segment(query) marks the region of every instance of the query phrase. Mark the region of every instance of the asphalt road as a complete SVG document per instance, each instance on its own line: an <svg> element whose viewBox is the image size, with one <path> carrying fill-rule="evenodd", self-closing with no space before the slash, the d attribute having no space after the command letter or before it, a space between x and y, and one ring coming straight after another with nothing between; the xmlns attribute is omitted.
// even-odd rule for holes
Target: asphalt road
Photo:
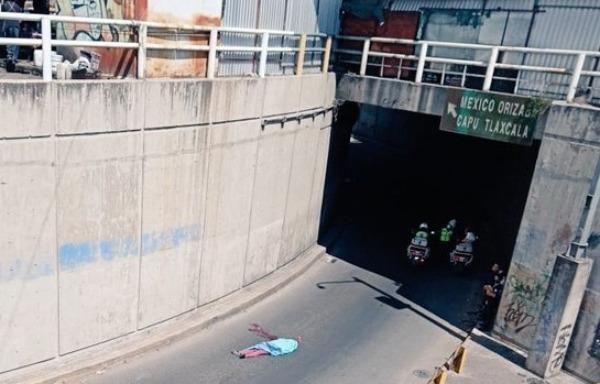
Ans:
<svg viewBox="0 0 600 384"><path fill-rule="evenodd" d="M333 264L321 260L303 276L278 293L247 311L180 342L158 351L147 354L135 360L80 381L86 383L179 383L334 383L425 383L436 365L441 364L459 342L457 337L425 316L405 306L394 293L397 288L396 282L339 260ZM298 351L285 357L273 358L267 357L241 361L228 352L255 344L259 339L247 331L248 324L256 322L271 332L284 337L302 336L303 341Z"/></svg>
<svg viewBox="0 0 600 384"><path fill-rule="evenodd" d="M187 339L100 373L77 381L91 384L170 383L184 384L189 383L325 383L329 384L376 383L426 383L436 367L442 364L460 342L456 328L467 329L474 324L473 310L479 303L482 273L459 275L452 274L441 259L429 267L417 270L409 267L404 259L406 227L403 220L397 220L403 208L393 204L398 192L397 182L381 183L382 172L372 172L372 148L355 145L351 150L351 163L357 177L348 182L356 185L347 196L335 225L327 237L328 252L336 262L320 261L301 277L274 295L246 311L220 323ZM260 340L247 330L249 323L258 323L271 332L283 337L302 336L303 340L298 351L286 357L239 360L229 353L254 344ZM361 199L366 189L369 193L368 198ZM406 297L419 306L410 305Z"/></svg>

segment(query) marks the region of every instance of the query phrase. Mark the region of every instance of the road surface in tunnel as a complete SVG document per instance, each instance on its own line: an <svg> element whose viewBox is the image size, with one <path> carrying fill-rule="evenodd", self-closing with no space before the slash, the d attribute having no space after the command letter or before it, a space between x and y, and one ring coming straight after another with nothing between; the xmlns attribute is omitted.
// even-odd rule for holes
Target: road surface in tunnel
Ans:
<svg viewBox="0 0 600 384"><path fill-rule="evenodd" d="M405 239L397 233L400 227L392 225L377 209L386 209L389 199L381 197L368 202L352 201L350 205L354 209L344 210L323 241L336 262L320 261L301 277L274 295L244 312L184 340L103 372L77 381L91 384L146 383L334 383L426 383L433 373L435 367L441 365L459 344L460 335L456 326L465 329L473 325L473 315L468 312L480 303L481 283L477 277L452 275L442 264L421 270L410 269L404 262ZM302 336L303 340L298 351L286 357L239 360L228 352L252 345L260 341L246 329L250 323L258 323L273 333L283 337ZM381 158L374 156L375 146L354 143L351 149L351 166L372 169ZM377 172L366 172L376 178ZM406 300L407 295L417 306ZM396 188L392 180L389 188ZM397 212L387 207L390 214Z"/></svg>

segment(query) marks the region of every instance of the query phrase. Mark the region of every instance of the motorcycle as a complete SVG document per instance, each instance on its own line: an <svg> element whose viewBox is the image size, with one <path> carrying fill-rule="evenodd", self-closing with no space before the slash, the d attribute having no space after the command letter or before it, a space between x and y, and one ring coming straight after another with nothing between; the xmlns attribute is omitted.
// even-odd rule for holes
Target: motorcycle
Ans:
<svg viewBox="0 0 600 384"><path fill-rule="evenodd" d="M475 253L463 250L455 249L450 253L450 263L453 268L458 271L463 271L470 267L474 260L474 254Z"/></svg>
<svg viewBox="0 0 600 384"><path fill-rule="evenodd" d="M428 239L415 237L411 241L407 249L407 256L411 265L416 266L422 265L429 259L431 251ZM434 235L433 231L431 234Z"/></svg>

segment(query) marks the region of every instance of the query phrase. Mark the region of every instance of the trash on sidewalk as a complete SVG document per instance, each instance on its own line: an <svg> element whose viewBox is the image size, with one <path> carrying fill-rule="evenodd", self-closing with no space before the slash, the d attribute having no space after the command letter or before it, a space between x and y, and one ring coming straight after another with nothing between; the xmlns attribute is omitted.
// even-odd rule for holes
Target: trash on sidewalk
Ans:
<svg viewBox="0 0 600 384"><path fill-rule="evenodd" d="M281 338L271 334L265 330L258 324L251 324L249 331L256 334L258 336L266 339L267 341L262 342L242 350L235 350L231 353L242 359L251 358L269 355L272 356L282 356L293 352L297 350L300 342L301 342L301 336L294 339Z"/></svg>

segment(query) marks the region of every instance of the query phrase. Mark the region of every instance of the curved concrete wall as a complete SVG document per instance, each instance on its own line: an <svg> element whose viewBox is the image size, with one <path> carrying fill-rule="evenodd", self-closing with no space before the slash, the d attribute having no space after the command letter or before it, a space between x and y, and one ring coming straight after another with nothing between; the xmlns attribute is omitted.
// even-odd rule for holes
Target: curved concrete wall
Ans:
<svg viewBox="0 0 600 384"><path fill-rule="evenodd" d="M134 81L42 83L2 83L0 93L0 247L0 372L6 372L67 354L138 331L197 308L237 290L282 266L316 243L329 141L331 112L280 124L264 124L264 118L329 108L334 100L335 78L331 75L258 79Z"/></svg>

